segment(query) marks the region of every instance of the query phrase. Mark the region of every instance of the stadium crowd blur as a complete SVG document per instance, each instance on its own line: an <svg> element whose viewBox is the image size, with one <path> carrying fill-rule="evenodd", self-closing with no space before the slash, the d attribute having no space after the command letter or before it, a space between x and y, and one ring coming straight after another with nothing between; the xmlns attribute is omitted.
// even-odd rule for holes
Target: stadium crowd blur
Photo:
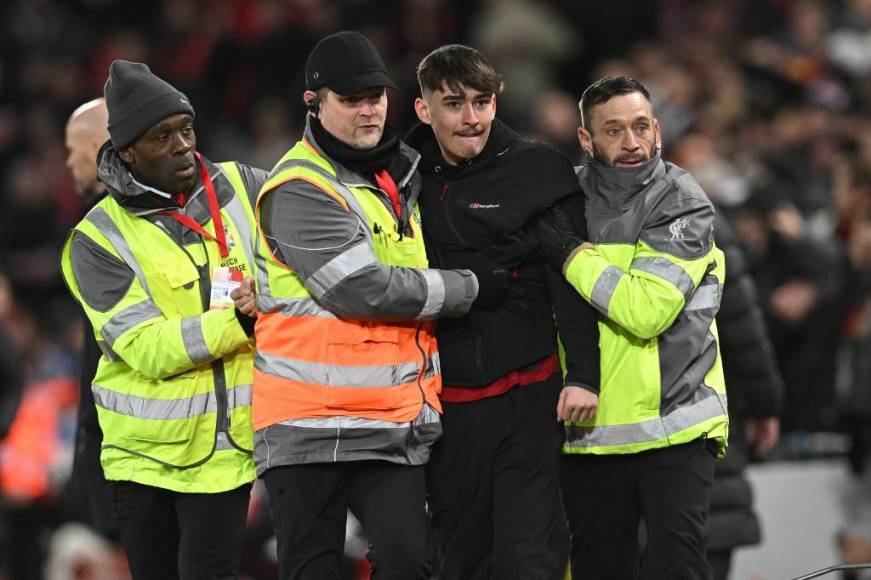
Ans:
<svg viewBox="0 0 871 580"><path fill-rule="evenodd" d="M689 170L730 220L743 243L758 288L786 388L779 457L793 459L831 451L845 452L858 478L871 442L871 0L597 0L593 1L469 0L166 0L146 3L117 0L6 0L0 10L0 316L4 353L21 376L2 376L0 416L0 478L0 577L22 578L28 562L50 563L42 573L55 578L67 555L53 530L78 518L76 496L64 485L70 474L76 404L81 315L63 287L58 267L61 242L85 210L65 164L64 124L80 103L101 95L109 64L116 57L142 62L189 96L196 107L199 148L213 160L235 159L268 169L299 136L304 118L302 103L304 58L318 39L338 29L359 29L377 44L401 90L391 95L390 122L403 135L414 123L415 66L428 51L443 43L462 42L484 51L504 74L505 92L498 99L498 115L515 128L555 144L576 162L581 160L576 138L578 93L594 79L613 73L629 73L649 85L663 131L664 156ZM100 537L83 543L75 578L124 577L87 558L113 558L112 546ZM854 522L857 556L871 559L871 521ZM841 449L819 433L838 433L850 445ZM18 411L11 425L3 417L15 403ZM256 564L246 573L258 577Z"/></svg>

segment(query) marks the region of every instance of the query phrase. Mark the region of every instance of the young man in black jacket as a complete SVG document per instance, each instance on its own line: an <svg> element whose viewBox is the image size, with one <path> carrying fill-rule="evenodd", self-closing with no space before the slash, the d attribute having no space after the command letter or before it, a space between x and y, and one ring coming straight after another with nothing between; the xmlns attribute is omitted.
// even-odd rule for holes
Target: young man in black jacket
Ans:
<svg viewBox="0 0 871 580"><path fill-rule="evenodd" d="M440 321L437 331L443 376L443 436L429 461L428 476L436 565L442 580L512 579L543 580L562 578L568 558L566 522L559 493L559 451L564 436L558 418L585 417L595 409L576 405L572 385L597 389L599 379L596 315L535 253L536 243L525 227L533 218L579 187L570 162L553 148L525 139L495 119L496 95L502 86L498 74L481 53L463 45L448 45L431 52L417 67L422 96L414 104L422 123L411 132L407 142L420 151L423 188L419 201L430 266L436 268L464 268L474 270L480 285L478 298L465 318ZM561 293L576 306L557 314L561 339L573 356L568 361L565 391L557 351L556 332L551 304L553 295Z"/></svg>

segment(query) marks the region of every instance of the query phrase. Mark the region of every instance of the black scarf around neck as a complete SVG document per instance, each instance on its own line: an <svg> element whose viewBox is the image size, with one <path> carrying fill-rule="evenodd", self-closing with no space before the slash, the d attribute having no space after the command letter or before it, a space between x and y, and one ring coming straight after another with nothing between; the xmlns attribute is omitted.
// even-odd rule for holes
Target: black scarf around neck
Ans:
<svg viewBox="0 0 871 580"><path fill-rule="evenodd" d="M343 165L365 176L370 177L375 173L385 168L393 175L396 162L400 157L399 152L400 141L396 134L389 125L385 125L381 139L374 148L366 150L355 149L344 143L325 130L317 118L310 117L310 126L315 140L327 156L337 161Z"/></svg>

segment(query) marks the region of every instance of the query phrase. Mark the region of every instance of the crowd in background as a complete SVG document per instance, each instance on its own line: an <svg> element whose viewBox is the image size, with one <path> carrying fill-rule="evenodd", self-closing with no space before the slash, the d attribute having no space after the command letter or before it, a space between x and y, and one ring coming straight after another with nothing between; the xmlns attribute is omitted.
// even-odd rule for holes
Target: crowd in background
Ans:
<svg viewBox="0 0 871 580"><path fill-rule="evenodd" d="M0 556L46 557L53 528L76 515L76 500L64 493L72 453L81 315L60 282L59 251L68 230L80 219L84 207L65 164L64 125L70 113L83 102L101 95L110 62L118 57L142 62L190 97L198 114L195 123L200 149L214 160L236 159L268 170L299 136L304 118L302 70L307 53L319 38L340 29L359 29L377 45L400 89L390 96L390 122L402 135L414 125L415 65L435 46L458 41L476 47L500 67L506 88L498 98L497 115L519 130L555 144L577 163L581 160L576 137L579 92L596 78L616 73L630 74L648 84L663 133L663 156L690 171L729 219L745 246L786 386L781 457L811 456L825 440L806 435L822 432L845 433L852 469L861 475L871 444L871 75L871 0L620 0L579 2L530 0L342 0L175 0L128 2L121 0L9 0L0 7L0 313L5 356L21 376L2 377L0 415L0 477ZM33 527L36 546L25 545L20 530ZM871 542L871 521L855 524L860 536L864 525ZM8 409L17 404L18 413L10 424Z"/></svg>

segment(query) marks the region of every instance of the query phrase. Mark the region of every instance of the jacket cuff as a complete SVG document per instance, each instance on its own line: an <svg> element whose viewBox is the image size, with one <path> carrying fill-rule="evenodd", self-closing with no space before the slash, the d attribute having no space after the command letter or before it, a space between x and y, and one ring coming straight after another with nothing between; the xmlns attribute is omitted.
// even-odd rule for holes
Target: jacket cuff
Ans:
<svg viewBox="0 0 871 580"><path fill-rule="evenodd" d="M562 270L562 274L566 277L569 267L577 255L584 250L592 248L595 246L590 242L584 242L573 249L566 258L563 263Z"/></svg>
<svg viewBox="0 0 871 580"><path fill-rule="evenodd" d="M467 314L478 294L479 284L475 274L469 270L441 270L445 291L445 297L440 316L445 317L460 317Z"/></svg>
<svg viewBox="0 0 871 580"><path fill-rule="evenodd" d="M254 329L256 321L256 317L252 317L247 315L243 313L238 309L234 309L235 315L240 325L245 333L250 339L254 334Z"/></svg>
<svg viewBox="0 0 871 580"><path fill-rule="evenodd" d="M582 388L598 396L600 392L599 389L593 386L577 382L566 382L563 387L577 387Z"/></svg>

